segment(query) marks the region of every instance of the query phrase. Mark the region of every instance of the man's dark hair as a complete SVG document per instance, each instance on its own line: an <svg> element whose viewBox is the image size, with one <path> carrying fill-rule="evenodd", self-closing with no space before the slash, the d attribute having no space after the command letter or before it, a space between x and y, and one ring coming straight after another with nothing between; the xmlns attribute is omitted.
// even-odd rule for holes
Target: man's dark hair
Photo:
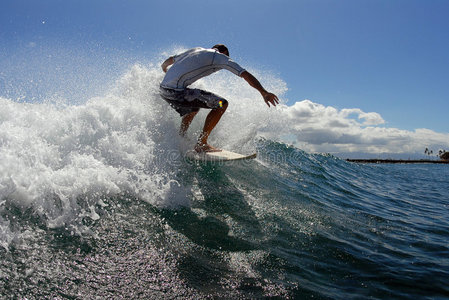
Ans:
<svg viewBox="0 0 449 300"><path fill-rule="evenodd" d="M217 44L213 46L212 49L216 49L221 53L226 55L229 56L229 51L227 47L225 45L221 44Z"/></svg>

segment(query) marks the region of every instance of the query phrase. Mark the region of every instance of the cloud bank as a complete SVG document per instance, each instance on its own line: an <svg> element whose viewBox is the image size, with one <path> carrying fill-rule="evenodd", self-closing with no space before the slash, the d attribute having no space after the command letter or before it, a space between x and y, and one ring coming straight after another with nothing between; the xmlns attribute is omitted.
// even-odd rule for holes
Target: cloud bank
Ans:
<svg viewBox="0 0 449 300"><path fill-rule="evenodd" d="M395 153L422 154L426 147L437 152L441 149L449 150L449 133L438 133L428 129L417 129L411 131L385 127L385 121L381 115L375 112L365 112L358 108L344 109L339 110L330 106L326 106L307 100L302 100L290 106L282 105L279 109L280 116L288 126L287 138L296 145L305 150L314 152L347 153L365 153L383 155L381 154Z"/></svg>

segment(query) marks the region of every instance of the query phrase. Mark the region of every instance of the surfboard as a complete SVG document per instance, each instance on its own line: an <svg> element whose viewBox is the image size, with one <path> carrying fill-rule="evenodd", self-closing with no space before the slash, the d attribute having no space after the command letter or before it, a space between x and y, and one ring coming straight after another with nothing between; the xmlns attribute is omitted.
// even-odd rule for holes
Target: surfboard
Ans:
<svg viewBox="0 0 449 300"><path fill-rule="evenodd" d="M185 157L186 157L193 160L200 161L208 161L212 162L216 161L221 162L226 161L230 161L243 160L252 159L256 158L257 154L258 153L254 153L249 155L245 155L237 153L230 151L224 150L217 152L203 152L199 153L193 150L190 150L185 153Z"/></svg>

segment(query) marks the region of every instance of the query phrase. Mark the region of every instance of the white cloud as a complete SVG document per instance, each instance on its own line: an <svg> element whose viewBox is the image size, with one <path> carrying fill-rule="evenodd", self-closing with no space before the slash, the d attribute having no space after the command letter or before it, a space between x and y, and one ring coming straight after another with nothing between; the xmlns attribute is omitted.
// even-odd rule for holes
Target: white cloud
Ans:
<svg viewBox="0 0 449 300"><path fill-rule="evenodd" d="M428 129L417 129L413 131L385 127L385 121L380 114L373 112L365 112L357 108L343 109L339 110L330 106L326 106L307 100L302 100L290 106L283 105L279 108L280 118L284 124L288 124L282 133L289 136L290 141L294 136L295 144L308 151L338 153L359 152L380 154L385 153L410 153L421 154L427 146L436 151L440 149L449 150L449 133L438 133Z"/></svg>

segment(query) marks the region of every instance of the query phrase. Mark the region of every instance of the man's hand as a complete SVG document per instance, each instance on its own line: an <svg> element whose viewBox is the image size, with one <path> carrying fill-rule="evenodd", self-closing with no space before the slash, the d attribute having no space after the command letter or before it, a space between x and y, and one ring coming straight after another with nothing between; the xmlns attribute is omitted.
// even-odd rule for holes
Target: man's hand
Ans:
<svg viewBox="0 0 449 300"><path fill-rule="evenodd" d="M276 106L278 103L279 105L279 100L277 96L275 94L268 92L267 92L263 94L263 97L266 104L270 107L270 102L271 104L271 105Z"/></svg>
<svg viewBox="0 0 449 300"><path fill-rule="evenodd" d="M260 83L252 74L247 71L245 71L239 76L245 79L248 83L248 84L259 91L264 99L265 103L270 107L270 102L272 106L276 106L278 103L279 105L279 100L277 96L272 93L268 92L264 89Z"/></svg>

